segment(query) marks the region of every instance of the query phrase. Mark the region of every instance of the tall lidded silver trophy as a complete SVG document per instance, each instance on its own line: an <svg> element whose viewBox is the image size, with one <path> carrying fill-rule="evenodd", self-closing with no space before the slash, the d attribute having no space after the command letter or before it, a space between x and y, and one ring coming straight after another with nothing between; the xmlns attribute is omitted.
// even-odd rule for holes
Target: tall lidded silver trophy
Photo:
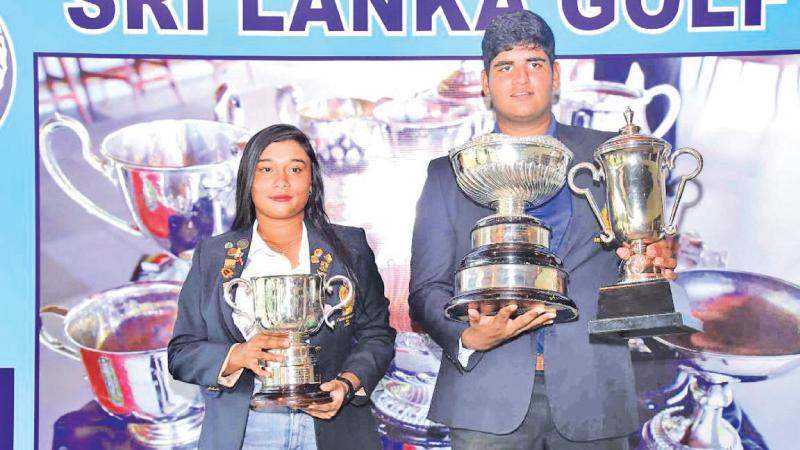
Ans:
<svg viewBox="0 0 800 450"><path fill-rule="evenodd" d="M252 396L249 407L257 412L278 407L302 408L313 403L326 403L331 401L330 394L320 389L321 375L317 367L317 357L319 348L310 344L310 336L319 331L324 323L333 329L334 325L330 318L334 312L352 305L354 294L352 282L346 277L339 275L326 279L324 275L313 274L309 275L287 275L258 277L249 279L235 278L224 284L224 300L235 312L247 318L250 324L245 336L253 331L286 335L291 343L288 349L270 351L282 354L286 359L282 362L268 362L269 376L259 378L261 389ZM234 288L240 286L252 301L253 308L249 311L237 304L240 299ZM341 301L334 306L325 303L325 299L334 291L333 285L341 281L345 290L337 290Z"/></svg>
<svg viewBox="0 0 800 450"><path fill-rule="evenodd" d="M560 259L549 250L550 229L547 225L525 212L526 208L538 206L555 196L564 185L568 166L573 157L572 152L558 140L548 136L515 137L498 134L486 134L450 151L450 158L458 185L474 202L496 209L496 213L478 221L471 231L472 249L463 259L455 274L454 297L445 307L445 313L450 319L468 321L468 309L477 309L483 314L495 312L502 307L512 304L519 306L514 315L522 314L539 302L556 308L555 323L577 319L578 313L576 303L567 297L567 273L563 269Z"/></svg>
<svg viewBox="0 0 800 450"><path fill-rule="evenodd" d="M633 113L629 108L624 114L626 122L619 135L608 140L595 150L594 159L599 168L588 162L576 164L570 171L568 177L569 186L576 194L585 196L602 228L600 240L607 244L614 242L629 246L632 252L631 257L623 263L622 278L618 283L600 289L598 318L589 322L589 334L596 337L623 338L664 335L696 331L684 321L689 319L676 310L673 287L658 268L648 263L645 253L647 245L676 233L675 217L686 183L701 172L703 164L702 156L692 148L681 148L670 155L671 145L659 138L638 133L641 129L633 124ZM681 176L668 220L664 221L666 206L665 184L669 171L674 169L677 158L686 153L696 159L697 165L691 173ZM578 187L575 183L576 174L582 170L590 171L595 182L605 180L607 196L607 215L601 212L589 189Z"/></svg>

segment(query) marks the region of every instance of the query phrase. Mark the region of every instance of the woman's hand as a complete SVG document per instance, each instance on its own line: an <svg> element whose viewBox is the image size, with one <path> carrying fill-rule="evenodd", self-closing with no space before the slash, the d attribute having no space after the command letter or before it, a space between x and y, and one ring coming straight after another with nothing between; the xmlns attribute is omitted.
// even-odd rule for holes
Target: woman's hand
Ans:
<svg viewBox="0 0 800 450"><path fill-rule="evenodd" d="M313 404L301 410L314 417L321 419L329 419L335 416L341 408L348 391L348 384L336 379L320 384L320 389L324 391L329 392L332 398L331 402L319 404ZM361 382L355 374L349 372L345 372L340 375L346 378L352 383L355 392L361 388Z"/></svg>
<svg viewBox="0 0 800 450"><path fill-rule="evenodd" d="M250 338L247 342L236 345L232 352L227 365L223 373L224 377L243 368L250 369L256 376L265 377L271 376L269 370L261 366L260 361L264 361L283 362L285 356L268 351L274 349L284 349L288 348L290 343L286 333L258 333Z"/></svg>
<svg viewBox="0 0 800 450"><path fill-rule="evenodd" d="M677 277L673 270L677 264L673 250L673 241L668 239L663 239L650 244L646 247L645 258L645 264L660 268L665 278L669 280L675 280ZM627 261L632 255L632 251L626 242L623 247L619 247L615 252L622 260Z"/></svg>

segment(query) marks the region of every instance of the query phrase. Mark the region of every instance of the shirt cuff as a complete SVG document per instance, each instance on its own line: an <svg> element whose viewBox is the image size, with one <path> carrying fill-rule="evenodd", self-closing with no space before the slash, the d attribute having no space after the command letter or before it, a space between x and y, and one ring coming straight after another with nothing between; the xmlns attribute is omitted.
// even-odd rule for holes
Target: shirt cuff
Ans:
<svg viewBox="0 0 800 450"><path fill-rule="evenodd" d="M228 364L231 355L233 350L240 344L236 343L231 346L227 355L221 367L218 377L218 384L225 387L230 388L234 386L240 377L243 372L244 368L242 368L226 376L223 376L223 373Z"/></svg>
<svg viewBox="0 0 800 450"><path fill-rule="evenodd" d="M476 350L464 348L460 337L457 345L459 345L458 350L458 355L457 355L459 363L464 367L468 366L470 356L476 351Z"/></svg>

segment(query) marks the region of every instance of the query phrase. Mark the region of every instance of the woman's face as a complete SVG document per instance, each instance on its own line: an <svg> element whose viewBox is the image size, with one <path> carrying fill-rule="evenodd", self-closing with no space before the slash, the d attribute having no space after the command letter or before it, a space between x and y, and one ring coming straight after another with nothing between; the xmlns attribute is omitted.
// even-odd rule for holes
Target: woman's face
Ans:
<svg viewBox="0 0 800 450"><path fill-rule="evenodd" d="M309 190L311 186L311 162L302 146L293 140L272 143L263 150L257 163L253 181L251 193L258 220L263 222L263 219L290 219L302 215L309 196Z"/></svg>

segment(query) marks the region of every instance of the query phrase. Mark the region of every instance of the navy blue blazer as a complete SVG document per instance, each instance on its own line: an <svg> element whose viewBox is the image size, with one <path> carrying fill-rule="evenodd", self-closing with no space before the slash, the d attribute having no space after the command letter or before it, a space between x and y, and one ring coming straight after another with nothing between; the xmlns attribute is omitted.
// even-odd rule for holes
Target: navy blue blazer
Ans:
<svg viewBox="0 0 800 450"><path fill-rule="evenodd" d="M232 344L246 341L232 320L232 310L222 299L222 285L226 280L220 273L226 254L225 244L252 238L252 226L244 230L236 230L204 240L195 248L192 267L180 293L178 314L172 338L168 346L168 369L176 379L199 385L205 401L205 414L199 445L199 449L216 450L240 449L243 441L249 410L249 401L254 389L254 374L246 369L232 389L218 385L218 374ZM318 449L346 449L381 448L377 427L368 404L369 396L385 372L394 354L395 331L388 324L388 301L384 295L384 286L363 229L333 225L334 232L350 252L358 285L352 319L347 326L344 321L337 321L334 330L324 327L310 339L312 343L321 347L318 363L323 381L331 380L340 372L347 371L357 374L368 396L357 396L330 420L314 419ZM318 248L333 256L327 275L347 275L343 264L331 245L323 240L321 233L306 220L310 252ZM332 305L338 304L338 295L331 295L326 301ZM244 264L237 264L233 277L240 276ZM243 263L247 260L249 246L244 250ZM316 272L316 264L312 264L312 273ZM340 311L333 318L340 317Z"/></svg>
<svg viewBox="0 0 800 450"><path fill-rule="evenodd" d="M458 188L449 159L444 157L432 160L428 168L428 176L418 203L412 245L409 305L411 315L443 349L443 357L429 412L430 419L452 427L506 435L520 426L528 410L534 382L536 344L535 333L524 333L486 352L474 352L465 368L457 360L459 338L468 325L446 319L442 310L453 295L454 274L460 261L471 249L470 231L476 221L495 212L473 202ZM591 242L600 229L585 199L572 195L572 215L565 235L557 253L569 274L568 295L579 305L579 320L545 328L545 367L546 387L556 428L567 440L584 441L623 436L639 429L633 372L629 351L624 343L590 343L586 322L596 317L599 287L617 282L618 260L612 251ZM612 134L557 124L559 138L575 155L573 163L592 160L592 151ZM591 189L598 202L605 198L603 188L597 184Z"/></svg>

